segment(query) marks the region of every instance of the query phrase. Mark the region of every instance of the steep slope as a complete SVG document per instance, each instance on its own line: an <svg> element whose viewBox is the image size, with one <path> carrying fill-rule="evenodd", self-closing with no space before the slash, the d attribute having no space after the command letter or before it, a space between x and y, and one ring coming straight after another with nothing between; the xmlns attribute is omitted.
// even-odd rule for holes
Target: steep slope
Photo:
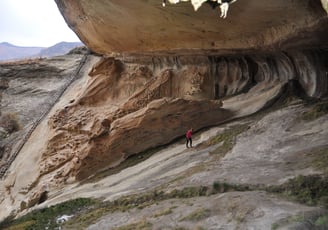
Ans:
<svg viewBox="0 0 328 230"><path fill-rule="evenodd" d="M271 194L286 188L303 191L303 184L295 186L288 179L302 175L311 176L309 180L324 185L326 181L320 177L326 174L326 167L316 163L320 157L324 158L327 148L327 114L326 103L319 104L320 109L312 122L306 121L302 115L312 111L297 99L287 106L262 116L248 117L280 103L287 95L315 103L328 97L327 15L319 0L289 1L260 0L238 1L230 7L228 19L218 19L217 11L205 4L195 13L187 1L161 8L161 1L74 1L56 0L58 6L69 25L94 53L89 55L77 80L67 86L49 112L35 129L11 165L5 177L0 183L0 217L20 215L33 209L80 197L101 198L100 210L107 210L116 205L137 212L133 207L149 207L134 217L116 210L113 215L105 211L93 219L93 207L97 213L97 204L74 214L86 220L85 227L106 229L136 222L157 228L192 228L192 218L181 214L186 211L204 211L196 224L201 228L241 228L245 223L246 229L257 228L261 229L290 224L289 219L306 213L317 220L326 217L326 210L318 207L308 207ZM197 148L187 152L183 142L174 142L184 136L184 131L192 126L197 132L219 124L218 129L210 130L205 139L196 139ZM151 149L156 151L155 155L139 164L117 173L129 159L141 158ZM178 198L179 194L198 205L192 208L177 199L178 211L168 205L172 198ZM158 218L148 213L165 207L170 209L168 216L174 223L168 226L167 218ZM324 196L327 191L323 189L323 195L309 200L316 205L327 205ZM77 218L71 228L79 228L81 223ZM162 206L158 209L153 205L153 201L161 202ZM124 222L112 222L115 217L123 218ZM161 152L155 148L170 146ZM227 208L217 208L221 201ZM8 83L4 82L2 89L7 90ZM0 69L6 75L10 70ZM142 222L141 216L146 216L146 221ZM108 215L97 221L104 213Z"/></svg>
<svg viewBox="0 0 328 230"><path fill-rule="evenodd" d="M327 216L327 211L312 204L326 205L324 198L314 192L312 196L297 196L298 189L307 189L297 184L302 183L311 189L311 183L306 184L306 178L300 177L294 182L288 180L300 175L309 176L309 181L317 181L317 175L324 174L327 170L325 157L327 153L327 109L322 116L310 115L318 108L304 104L302 101L289 98L289 104L243 119L198 132L194 136L194 149L186 149L183 138L159 150L154 150L152 155L142 154L141 160L136 157L128 160L139 162L117 171L104 171L96 177L49 191L48 199L38 207L44 207L80 197L89 197L101 199L102 203L98 205L82 206L73 211L60 212L47 221L55 221L61 215L74 216L70 222L58 225L66 229L115 229L119 227L149 226L145 229L174 229L179 228L192 229L196 226L201 229L272 229L324 229L328 224L319 222ZM279 194L286 190L293 200ZM232 98L224 101L227 106L235 99Z"/></svg>
<svg viewBox="0 0 328 230"><path fill-rule="evenodd" d="M6 190L2 191L3 197L14 197L10 200L2 199L2 205L9 209L3 214L16 210L22 211L41 202L43 194L66 187L68 183L74 183L95 175L99 172L117 166L129 157L154 147L167 144L183 135L185 129L191 126L196 130L249 115L269 106L284 94L289 85L296 87L296 93L304 91L304 96L321 97L327 95L327 80L324 74L326 67L326 52L295 52L288 54L258 54L245 57L232 56L228 59L214 56L210 57L200 56L162 57L155 60L147 56L127 59L104 59L91 55L84 68L83 77L75 83L44 120L36 129L10 168L10 172L2 185ZM223 101L214 99L230 95L231 98ZM312 71L315 77L309 79L307 74L301 75ZM303 65L298 65L300 59Z"/></svg>

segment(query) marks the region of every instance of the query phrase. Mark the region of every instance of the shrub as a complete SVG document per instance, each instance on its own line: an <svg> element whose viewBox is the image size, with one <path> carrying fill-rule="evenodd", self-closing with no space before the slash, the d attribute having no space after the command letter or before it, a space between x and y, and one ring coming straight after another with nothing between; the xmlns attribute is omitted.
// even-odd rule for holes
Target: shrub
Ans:
<svg viewBox="0 0 328 230"><path fill-rule="evenodd" d="M317 205L322 206L326 208L328 207L328 178L324 176L318 175L314 175L304 176L300 175L279 186L271 186L266 189L268 192L279 193L283 194L292 199L300 203L314 206Z"/></svg>
<svg viewBox="0 0 328 230"><path fill-rule="evenodd" d="M303 114L302 115L301 117L303 120L310 121L314 120L328 113L328 101L322 101L312 106L308 111Z"/></svg>
<svg viewBox="0 0 328 230"><path fill-rule="evenodd" d="M20 128L20 126L18 122L17 116L13 113L5 113L7 114L3 114L0 118L0 127L4 127L2 128L9 133L9 134L18 131Z"/></svg>
<svg viewBox="0 0 328 230"><path fill-rule="evenodd" d="M56 222L58 216L65 215L69 215L76 214L82 208L90 207L97 202L91 199L85 198L77 198L79 199L72 200L46 208L33 211L17 219L13 219L13 217L10 217L0 223L0 229L25 229L29 230L29 229L33 230L44 229L56 229L61 225Z"/></svg>

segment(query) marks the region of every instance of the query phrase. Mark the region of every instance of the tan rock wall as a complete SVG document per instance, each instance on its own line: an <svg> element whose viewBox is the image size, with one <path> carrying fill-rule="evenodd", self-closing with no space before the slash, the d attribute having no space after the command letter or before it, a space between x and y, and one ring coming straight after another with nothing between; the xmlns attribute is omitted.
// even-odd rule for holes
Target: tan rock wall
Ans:
<svg viewBox="0 0 328 230"><path fill-rule="evenodd" d="M182 137L186 129L191 126L196 130L222 122L231 117L236 116L237 107L230 111L221 109L220 98L247 92L252 95L270 88L276 84L284 84L291 80L297 81L302 86L298 90L304 91L308 96L315 97L327 96L328 91L327 66L327 53L323 52L306 51L302 52L291 51L267 54L252 54L241 56L236 55L224 56L184 56L180 57L164 56L155 58L147 56L117 59L111 58L101 60L91 69L88 81L72 104L57 112L49 121L49 125L53 131L53 135L49 140L47 149L43 154L43 160L41 164L41 176L54 171L57 175L54 179L58 182L73 178L81 180L93 174L97 171L115 166L130 156L154 147L166 144L178 137Z"/></svg>
<svg viewBox="0 0 328 230"><path fill-rule="evenodd" d="M240 0L230 6L228 17L224 19L219 18L219 9L213 9L207 4L203 4L196 13L189 2L185 2L163 8L160 0L138 1L129 1L111 0L105 1L55 0L67 23L86 45L95 52L107 55L114 53L163 53L167 52L171 54L192 53L228 53L232 50L267 49L285 49L289 47L319 47L327 42L327 17L320 0L304 0L300 1L288 0Z"/></svg>

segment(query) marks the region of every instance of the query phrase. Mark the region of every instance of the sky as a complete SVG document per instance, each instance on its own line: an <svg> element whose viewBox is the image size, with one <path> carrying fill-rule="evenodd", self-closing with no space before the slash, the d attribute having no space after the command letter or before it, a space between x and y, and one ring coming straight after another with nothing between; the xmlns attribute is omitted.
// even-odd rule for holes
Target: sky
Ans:
<svg viewBox="0 0 328 230"><path fill-rule="evenodd" d="M0 42L8 42L17 46L29 46L50 47L62 41L71 42L79 42L80 40L72 30L68 27L55 2L55 0L0 0Z"/></svg>

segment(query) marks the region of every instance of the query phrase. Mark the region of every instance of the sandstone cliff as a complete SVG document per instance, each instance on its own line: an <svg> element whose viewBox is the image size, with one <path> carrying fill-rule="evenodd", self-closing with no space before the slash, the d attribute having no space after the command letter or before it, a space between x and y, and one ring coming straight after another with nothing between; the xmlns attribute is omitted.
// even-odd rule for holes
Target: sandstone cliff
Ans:
<svg viewBox="0 0 328 230"><path fill-rule="evenodd" d="M160 1L74 1L56 0L59 9L70 26L93 52L85 57L82 68L76 73L81 56L60 67L55 67L57 77L62 67L66 77L74 72L74 78L53 81L59 86L52 88L53 93L45 93L44 103L47 113L36 113L39 106L36 102L24 118L32 120L17 133L17 139L23 136L21 132L30 132L29 125L36 124L28 140L19 152L9 151L3 158L4 162L12 154L17 154L1 184L1 217L26 211L37 204L46 205L52 204L79 196L115 198L135 190L153 189L163 181L168 187L199 184L203 182L207 185L217 179L230 181L234 183L250 183L260 181L266 184L279 184L298 174L311 175L316 171L307 165L303 171L281 168L287 173L279 173L271 168L277 164L276 160L290 157L294 159L301 149L326 149L325 139L327 122L324 118L314 124L315 130L301 132L295 115L306 110L292 107L265 117L262 125L252 121L247 132L248 138L234 148L215 167L216 158L205 167L212 172L201 171L200 175L187 177L175 184L169 181L183 172L186 176L194 165L201 166L204 154L195 160L186 160L183 143L176 149L170 145L183 136L186 129L193 127L195 131L214 126L231 122L238 118L246 117L269 107L289 94L301 99L319 100L328 97L327 15L319 0L307 1L262 1L258 0L238 1L232 5L227 19L220 19L217 11L204 4L196 13L187 2L162 8ZM186 161L190 163L186 168L166 165L165 160L161 160L161 151L157 156L165 169L161 170L154 165L146 174L135 168L125 173L141 184L137 187L131 181L127 184L121 183L122 174L103 180L93 186L100 188L99 194L90 191L94 188L83 184L116 167L135 155L141 155L148 150L167 145L171 161ZM265 136L264 145L253 152L246 142L255 141L249 137L255 133L260 140L263 132ZM262 166L259 175L252 171L238 170L246 158L249 169L254 164L259 167L262 161L268 162L268 168ZM283 114L274 135L265 132L270 126L271 116L277 121L280 113ZM297 148L292 143L296 142L298 137L308 134L317 141L304 138L302 148ZM0 70L7 81L13 72L2 66ZM160 181L148 184L140 182L145 178L149 179L152 174ZM2 89L6 93L10 92L5 81ZM202 152L207 154L212 151L210 147ZM290 133L283 129L285 124L289 127ZM286 141L278 133L286 133ZM49 59L44 65L50 65L53 59ZM276 146L283 142L285 149ZM250 159L242 153L246 149ZM288 208L288 215L296 214ZM275 211L280 208L277 200ZM205 140L199 140L198 144L204 144ZM261 146L261 142L253 142L257 146ZM272 222L265 220L267 227ZM132 175L138 172L143 176ZM271 151L277 152L271 157ZM283 157L280 152L288 154Z"/></svg>
<svg viewBox="0 0 328 230"><path fill-rule="evenodd" d="M299 1L287 0L270 0L266 1L258 0L238 1L230 7L229 14L226 19L220 19L218 8L214 9L208 4L203 4L196 13L189 2L184 2L163 8L160 0L124 2L118 0L104 1L74 1L56 0L59 9L62 13L67 23L87 46L95 52L108 55L115 53L165 52L176 53L196 53L212 52L226 53L232 50L251 49L261 50L282 49L301 47L326 46L327 36L327 15L322 6L320 0L303 0ZM326 1L322 0L326 7Z"/></svg>

